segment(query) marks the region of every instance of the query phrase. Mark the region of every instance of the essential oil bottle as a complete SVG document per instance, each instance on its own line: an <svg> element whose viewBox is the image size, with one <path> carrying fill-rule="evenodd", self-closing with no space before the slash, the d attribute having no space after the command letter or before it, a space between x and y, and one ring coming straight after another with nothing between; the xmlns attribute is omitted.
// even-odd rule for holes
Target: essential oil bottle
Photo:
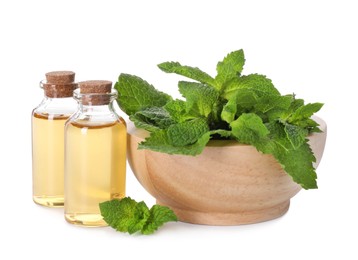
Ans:
<svg viewBox="0 0 358 260"><path fill-rule="evenodd" d="M56 207L60 207L64 205L64 128L66 120L77 110L77 104L72 98L74 89L78 86L74 83L75 77L75 73L71 71L54 71L46 74L46 80L40 81L40 86L44 91L45 96L40 105L35 108L32 113L32 135L33 197L34 202L43 206Z"/></svg>
<svg viewBox="0 0 358 260"><path fill-rule="evenodd" d="M117 96L116 90L112 89L112 82L108 81L96 81L91 81L79 82L79 88L74 93L75 98L79 104L79 110L66 122L65 131L65 218L69 223L86 226L107 226L100 213L99 203L116 198L119 199L125 197L126 163L126 125L124 120L118 116L113 108L113 102Z"/></svg>

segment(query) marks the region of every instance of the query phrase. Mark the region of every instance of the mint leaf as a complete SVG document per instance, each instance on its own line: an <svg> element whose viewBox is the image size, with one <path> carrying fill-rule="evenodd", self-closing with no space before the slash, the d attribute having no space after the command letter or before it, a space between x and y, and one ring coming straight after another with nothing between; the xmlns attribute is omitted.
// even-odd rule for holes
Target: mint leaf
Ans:
<svg viewBox="0 0 358 260"><path fill-rule="evenodd" d="M322 108L323 104L321 103L309 103L309 104L302 106L299 107L292 115L289 120L290 123L309 118L315 113L319 111Z"/></svg>
<svg viewBox="0 0 358 260"><path fill-rule="evenodd" d="M287 111L287 110L290 106L292 102L293 101L292 96L284 96L268 94L269 95L262 96L255 105L255 110L263 113L267 113L269 111L274 109L278 110Z"/></svg>
<svg viewBox="0 0 358 260"><path fill-rule="evenodd" d="M196 118L198 116L194 113L192 113L192 111L187 112L187 106L185 101L181 100L170 100L164 107L164 109L169 113L171 118L175 121L180 123L181 122L187 121L187 120Z"/></svg>
<svg viewBox="0 0 358 260"><path fill-rule="evenodd" d="M299 148L295 149L291 149L285 152L279 149L272 151L274 156L282 166L285 171L290 175L295 182L299 184L305 189L312 189L317 188L317 181L316 183L317 176L314 168L312 163L316 161L316 160L308 143L307 144L308 140L305 141Z"/></svg>
<svg viewBox="0 0 358 260"><path fill-rule="evenodd" d="M209 128L206 122L206 120L199 118L181 123L174 124L169 127L167 131L168 140L171 145L176 146L183 146L194 143L202 136L207 132L209 131Z"/></svg>
<svg viewBox="0 0 358 260"><path fill-rule="evenodd" d="M114 87L118 92L118 96L117 101L119 106L126 114L131 115L139 111L149 107L160 107L164 106L167 102L173 99L168 95L155 89L152 85L140 78L139 77L127 74L121 74L118 79Z"/></svg>
<svg viewBox="0 0 358 260"><path fill-rule="evenodd" d="M105 202L99 204L102 215L107 224L119 231L123 232L127 232L131 234L142 229L150 215L149 210L143 203L138 203L133 200L129 197L127 197L120 200L113 200Z"/></svg>
<svg viewBox="0 0 358 260"><path fill-rule="evenodd" d="M137 113L132 115L128 117L135 125L138 128L144 129L150 132L151 132L161 129L153 123L150 119L145 117Z"/></svg>
<svg viewBox="0 0 358 260"><path fill-rule="evenodd" d="M310 118L309 118L296 122L296 125L308 131L308 134L315 132L322 132L320 128L319 129L319 124L317 122Z"/></svg>
<svg viewBox="0 0 358 260"><path fill-rule="evenodd" d="M258 93L256 90L250 89L241 89L241 90L236 92L234 96L232 96L229 100L233 99L237 104L237 105L242 107L243 108L251 109L258 103L259 97Z"/></svg>
<svg viewBox="0 0 358 260"><path fill-rule="evenodd" d="M135 233L138 231L142 230L147 221L147 220L150 216L150 213L148 208L146 204L143 201L136 204L134 218L132 221L128 218L128 222L131 222L131 225L128 226L128 233L131 234Z"/></svg>
<svg viewBox="0 0 358 260"><path fill-rule="evenodd" d="M210 131L210 135L218 135L224 138L228 138L232 137L232 133L231 131L220 129L216 129L218 130L214 130Z"/></svg>
<svg viewBox="0 0 358 260"><path fill-rule="evenodd" d="M230 99L232 96L236 96L238 92L244 89L253 91L259 97L266 95L281 95L276 88L275 88L270 79L266 78L264 75L254 74L249 74L251 75L243 76L235 78L228 83L224 89L223 95L226 99Z"/></svg>
<svg viewBox="0 0 358 260"><path fill-rule="evenodd" d="M264 113L264 114L267 119L266 121L271 122L278 120L281 121L286 121L288 117L292 114L292 108L298 104L297 100L295 100L294 95L276 96L278 95L268 95L260 98L258 102L255 106L255 110L259 113Z"/></svg>
<svg viewBox="0 0 358 260"><path fill-rule="evenodd" d="M290 175L295 182L299 184L305 189L310 189L317 188L316 180L317 176L312 163L315 162L315 158L307 142L307 138L298 148L294 149L290 140L289 140L285 131L285 125L278 122L273 122L266 125L266 131L255 116L249 116L255 118L253 123L245 124L241 124L238 126L234 126L232 132L240 141L253 145L258 150L266 154L272 154L281 165L288 175ZM256 125L256 130L252 130L252 125ZM249 120L245 119L246 123Z"/></svg>
<svg viewBox="0 0 358 260"><path fill-rule="evenodd" d="M169 140L168 135L166 130L161 130L152 133L149 137L139 144L138 149L148 149L154 151L170 154L178 154L195 156L201 153L210 139L210 132L203 134L194 144L182 146L174 146Z"/></svg>
<svg viewBox="0 0 358 260"><path fill-rule="evenodd" d="M193 111L205 117L206 117L212 112L213 106L218 100L219 93L213 88L207 85L205 85L200 83L181 81L178 83L180 93L186 98L186 112Z"/></svg>
<svg viewBox="0 0 358 260"><path fill-rule="evenodd" d="M217 82L219 86L221 86L228 81L240 75L242 71L245 62L244 53L242 49L241 50L235 51L228 54L222 61L217 64L217 76L215 77L215 81Z"/></svg>
<svg viewBox="0 0 358 260"><path fill-rule="evenodd" d="M164 108L160 107L149 107L151 108L146 108L141 111L136 112L135 114L130 116L129 119L134 122L134 123L137 128L142 128L146 130L151 132L159 129L163 129L168 128L171 124L175 123L173 119L170 116L170 115Z"/></svg>
<svg viewBox="0 0 358 260"><path fill-rule="evenodd" d="M232 129L232 133L240 142L250 144L255 144L257 140L261 140L259 139L266 136L269 134L269 130L267 128L264 124L261 118L255 114L251 113L243 113L239 118L229 124Z"/></svg>
<svg viewBox="0 0 358 260"><path fill-rule="evenodd" d="M158 67L163 71L169 73L174 73L193 79L202 83L207 84L211 86L216 88L217 86L216 82L215 81L211 76L206 73L195 67L185 66L182 65L178 62L165 62L158 65Z"/></svg>
<svg viewBox="0 0 358 260"><path fill-rule="evenodd" d="M315 113L320 110L323 104L319 103L305 104L302 99L296 99L295 94L281 95L270 79L263 75L256 74L242 75L242 71L245 61L244 52L239 50L230 53L216 65L217 73L215 79L206 73L195 67L184 66L177 62L167 62L157 65L162 70L169 73L175 73L193 79L198 82L179 81L179 91L186 100L174 100L167 95L156 90L145 81L137 77L125 74L121 75L116 85L119 92L118 101L121 107L130 117L134 121L136 126L150 131L151 135L139 144L139 149L147 149L170 154L197 155L201 153L210 139L234 139L242 143L253 145L261 152L273 155L286 171L294 180L305 188L317 188L315 171L313 167L314 157L306 139L307 135L313 132L320 132L319 125L310 117Z"/></svg>
<svg viewBox="0 0 358 260"><path fill-rule="evenodd" d="M230 123L233 121L234 121L237 111L237 106L236 96L232 98L228 100L228 101L223 108L221 114L221 118L228 123Z"/></svg>
<svg viewBox="0 0 358 260"><path fill-rule="evenodd" d="M149 210L147 206L143 201L139 203L129 197L126 197L120 200L116 199L104 202L99 204L101 214L108 225L120 232L128 232L130 235L139 231L143 234L151 234L166 222L173 221L177 221L177 217L172 210L165 206L155 205Z"/></svg>
<svg viewBox="0 0 358 260"><path fill-rule="evenodd" d="M298 149L305 141L305 139L307 135L307 131L300 127L293 125L289 124L285 124L285 125L284 129L288 139L292 145L294 149Z"/></svg>
<svg viewBox="0 0 358 260"><path fill-rule="evenodd" d="M147 235L150 234L154 233L159 227L168 222L173 221L178 221L177 217L172 210L167 207L158 205L154 205L150 210L150 216L147 221L145 225L142 229L142 233Z"/></svg>

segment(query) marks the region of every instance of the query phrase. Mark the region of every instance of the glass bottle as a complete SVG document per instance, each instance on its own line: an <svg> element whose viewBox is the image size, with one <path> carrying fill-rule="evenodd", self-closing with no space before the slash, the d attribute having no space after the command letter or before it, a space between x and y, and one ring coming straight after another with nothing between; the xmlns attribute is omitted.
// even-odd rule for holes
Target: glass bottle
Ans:
<svg viewBox="0 0 358 260"><path fill-rule="evenodd" d="M72 98L74 89L78 86L74 83L75 73L71 71L53 71L46 74L46 80L40 81L40 86L44 91L44 97L41 103L32 111L32 144L33 198L34 202L43 206L56 207L60 207L64 205L64 127L66 120L77 110L77 104Z"/></svg>
<svg viewBox="0 0 358 260"><path fill-rule="evenodd" d="M112 89L112 82L108 81L87 81L79 83L79 89L74 92L74 96L79 104L79 109L66 123L65 132L65 218L69 223L86 226L107 226L100 213L99 203L116 198L120 199L125 196L126 160L126 125L124 120L116 114L113 108L113 102L117 96L116 90Z"/></svg>

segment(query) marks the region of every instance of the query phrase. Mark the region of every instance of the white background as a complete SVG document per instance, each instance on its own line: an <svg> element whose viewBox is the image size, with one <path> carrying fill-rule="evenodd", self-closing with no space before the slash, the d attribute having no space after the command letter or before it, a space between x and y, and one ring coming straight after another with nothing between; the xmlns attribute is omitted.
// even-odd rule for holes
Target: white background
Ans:
<svg viewBox="0 0 358 260"><path fill-rule="evenodd" d="M0 41L1 169L0 259L110 259L145 259L182 259L186 257L201 259L323 259L357 259L358 229L357 148L357 96L352 92L357 89L358 53L358 10L354 1L224 1L158 1L154 0L108 1L49 1L5 0L0 3ZM267 75L282 93L295 93L309 102L324 102L325 106L318 115L326 120L329 132L325 153L318 171L319 190L302 191L291 200L291 208L285 216L276 220L253 225L226 227L204 226L181 223L169 223L152 236L129 235L116 232L110 228L83 228L72 226L64 221L62 209L49 209L35 205L31 198L31 145L30 112L41 100L43 94L37 84L51 70L75 70L78 80L105 79L114 81L122 71L140 76L164 91L176 95L179 77L161 72L155 64L171 60L198 67L214 75L216 63L229 52L244 48L247 61L244 70L246 74L255 72ZM128 168L127 194L138 200L145 200L150 206L156 201L139 185Z"/></svg>

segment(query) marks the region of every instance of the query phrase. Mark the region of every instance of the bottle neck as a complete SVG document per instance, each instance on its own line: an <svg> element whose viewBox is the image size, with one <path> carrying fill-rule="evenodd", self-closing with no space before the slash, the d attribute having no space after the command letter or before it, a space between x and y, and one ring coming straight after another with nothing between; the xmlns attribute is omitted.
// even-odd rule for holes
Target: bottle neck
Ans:
<svg viewBox="0 0 358 260"><path fill-rule="evenodd" d="M115 113L113 106L113 102L111 102L107 104L96 105L88 104L84 104L81 102L79 102L79 110L82 114L83 113L94 115L98 115L105 114Z"/></svg>

